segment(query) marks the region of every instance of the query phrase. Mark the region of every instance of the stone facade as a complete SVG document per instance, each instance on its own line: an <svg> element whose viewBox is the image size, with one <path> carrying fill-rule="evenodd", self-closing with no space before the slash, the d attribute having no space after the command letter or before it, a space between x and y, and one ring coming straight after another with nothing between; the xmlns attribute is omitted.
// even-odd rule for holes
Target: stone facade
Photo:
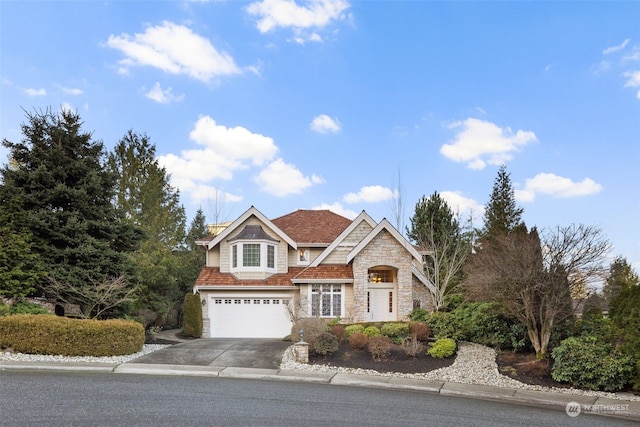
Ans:
<svg viewBox="0 0 640 427"><path fill-rule="evenodd" d="M369 243L353 260L354 288L354 321L366 321L367 303L367 292L369 288L368 273L371 268L383 266L393 268L396 272L394 287L395 293L396 320L405 320L413 308L413 276L411 270L413 258L406 248L399 243L388 231L384 230Z"/></svg>

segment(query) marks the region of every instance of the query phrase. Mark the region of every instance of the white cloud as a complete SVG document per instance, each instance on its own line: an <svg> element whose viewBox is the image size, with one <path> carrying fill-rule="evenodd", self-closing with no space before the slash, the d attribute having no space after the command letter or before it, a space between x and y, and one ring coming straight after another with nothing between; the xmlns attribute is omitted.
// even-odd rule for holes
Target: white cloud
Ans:
<svg viewBox="0 0 640 427"><path fill-rule="evenodd" d="M119 36L110 35L106 44L109 47L119 50L127 57L119 61L121 73L127 73L132 66L151 66L172 74L184 74L195 79L206 82L211 81L214 77L241 73L233 58L225 52L220 52L205 38L193 32L190 28L167 21L163 21L161 25L146 28L145 32L133 35L123 34Z"/></svg>
<svg viewBox="0 0 640 427"><path fill-rule="evenodd" d="M448 191L444 191L439 193L442 198L446 201L448 205L455 214L459 215L460 221L463 222L471 215L474 226L480 226L481 224L485 209L483 205L479 203L475 200L464 196L458 192Z"/></svg>
<svg viewBox="0 0 640 427"><path fill-rule="evenodd" d="M297 194L301 192L312 185L323 182L322 179L314 175L310 177L304 176L294 165L286 163L279 158L269 164L266 168L261 171L255 179L255 182L260 186L261 190L278 197L283 197L292 194Z"/></svg>
<svg viewBox="0 0 640 427"><path fill-rule="evenodd" d="M56 86L65 94L76 96L84 94L83 93L83 91L81 89L77 88L70 88L59 85Z"/></svg>
<svg viewBox="0 0 640 427"><path fill-rule="evenodd" d="M195 124L189 135L191 140L204 148L181 151L180 155L170 154L159 156L158 160L171 176L172 184L195 199L199 201L210 187L208 183L216 179L231 180L236 171L249 169L252 165L259 166L271 160L276 154L278 149L271 138L252 132L242 127L229 128L217 124L210 116L201 116ZM230 200L235 200L232 196Z"/></svg>
<svg viewBox="0 0 640 427"><path fill-rule="evenodd" d="M598 193L602 190L602 186L590 178L586 178L579 182L575 182L568 178L563 177L550 173L540 173L533 178L526 179L525 188L521 190L515 190L515 196L518 201L525 202L531 202L535 200L536 194L544 194L559 198L567 198L584 196Z"/></svg>
<svg viewBox="0 0 640 427"><path fill-rule="evenodd" d="M299 5L293 0L264 0L252 3L246 8L247 13L257 18L257 28L262 33L267 33L278 28L291 28L295 33L294 41L301 44L305 41L322 41L322 37L315 31L309 33L305 30L314 29L322 29L334 21L344 19L346 10L350 8L350 4L344 0L316 0L308 1L303 5Z"/></svg>
<svg viewBox="0 0 640 427"><path fill-rule="evenodd" d="M322 204L311 209L316 210L329 210L337 214L345 217L350 219L354 219L357 217L358 213L352 210L344 208L341 204L336 202L332 204Z"/></svg>
<svg viewBox="0 0 640 427"><path fill-rule="evenodd" d="M174 95L172 92L172 88L162 89L158 81L150 91L145 94L146 97L156 102L166 104L173 102L177 102L183 100L186 94Z"/></svg>
<svg viewBox="0 0 640 427"><path fill-rule="evenodd" d="M640 70L636 71L633 71L625 72L624 75L627 79L624 86L627 87L637 88L640 87ZM636 92L636 96L639 100L640 98L640 90L638 90L637 94Z"/></svg>
<svg viewBox="0 0 640 427"><path fill-rule="evenodd" d="M45 89L43 88L38 89L30 88L25 88L24 91L28 96L45 96L47 93Z"/></svg>
<svg viewBox="0 0 640 427"><path fill-rule="evenodd" d="M606 55L622 50L627 46L630 41L630 39L625 39L620 45L609 47L603 50L602 54Z"/></svg>
<svg viewBox="0 0 640 427"><path fill-rule="evenodd" d="M483 169L487 164L500 165L512 159L512 153L519 150L522 146L538 140L534 132L519 130L514 134L510 128L501 128L490 122L473 118L469 118L461 122L456 122L450 125L450 129L458 129L458 133L450 144L445 144L440 148L440 153L451 160L458 162L466 162L468 167L472 169Z"/></svg>
<svg viewBox="0 0 640 427"><path fill-rule="evenodd" d="M189 134L190 138L199 144L209 148L223 157L234 160L249 160L255 165L261 165L270 160L276 155L278 149L274 143L272 138L251 132L245 128L241 127L228 128L218 124L209 116L201 116L196 123L195 127Z"/></svg>
<svg viewBox="0 0 640 427"><path fill-rule="evenodd" d="M347 194L343 197L343 201L350 204L363 202L374 203L393 199L397 192L388 188L377 185L369 186L362 187L358 193L354 193L352 192Z"/></svg>
<svg viewBox="0 0 640 427"><path fill-rule="evenodd" d="M320 114L313 119L310 125L311 130L316 132L325 134L328 133L335 133L341 131L341 124L336 118L332 118L325 114Z"/></svg>

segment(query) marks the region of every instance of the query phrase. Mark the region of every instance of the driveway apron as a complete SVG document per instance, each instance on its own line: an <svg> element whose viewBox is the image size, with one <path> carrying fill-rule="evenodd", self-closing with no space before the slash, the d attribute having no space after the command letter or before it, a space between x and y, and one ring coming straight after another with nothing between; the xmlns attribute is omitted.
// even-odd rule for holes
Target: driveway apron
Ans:
<svg viewBox="0 0 640 427"><path fill-rule="evenodd" d="M284 350L292 343L276 339L230 339L221 338L217 339L199 339L176 344L143 356L142 356L127 363L188 365L227 367L240 367L255 368L278 369L281 363Z"/></svg>

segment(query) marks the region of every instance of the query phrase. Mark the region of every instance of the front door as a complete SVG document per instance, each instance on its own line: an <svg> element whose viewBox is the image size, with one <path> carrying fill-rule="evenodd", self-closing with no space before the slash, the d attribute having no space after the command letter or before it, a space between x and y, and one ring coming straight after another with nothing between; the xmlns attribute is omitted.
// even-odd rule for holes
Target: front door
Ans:
<svg viewBox="0 0 640 427"><path fill-rule="evenodd" d="M389 321L396 320L396 312L395 293L394 289L369 289L367 297L368 301L368 316L370 321Z"/></svg>

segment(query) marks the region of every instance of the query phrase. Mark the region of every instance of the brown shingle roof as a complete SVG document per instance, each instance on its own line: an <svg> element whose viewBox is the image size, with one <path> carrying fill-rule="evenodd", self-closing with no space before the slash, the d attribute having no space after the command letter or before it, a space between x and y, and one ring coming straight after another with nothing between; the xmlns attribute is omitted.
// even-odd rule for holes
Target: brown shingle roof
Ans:
<svg viewBox="0 0 640 427"><path fill-rule="evenodd" d="M353 279L353 270L351 265L335 264L322 264L316 267L308 267L294 277L293 280L307 280L330 279Z"/></svg>
<svg viewBox="0 0 640 427"><path fill-rule="evenodd" d="M274 224L289 236L297 243L323 243L330 244L350 225L352 221L344 217L327 210L298 210L291 213L272 220Z"/></svg>
<svg viewBox="0 0 640 427"><path fill-rule="evenodd" d="M293 286L291 279L302 271L304 267L290 267L288 273L280 274L274 274L264 280L240 280L231 273L221 273L219 267L204 267L196 280L195 285L199 287L241 286L265 286L280 287Z"/></svg>

